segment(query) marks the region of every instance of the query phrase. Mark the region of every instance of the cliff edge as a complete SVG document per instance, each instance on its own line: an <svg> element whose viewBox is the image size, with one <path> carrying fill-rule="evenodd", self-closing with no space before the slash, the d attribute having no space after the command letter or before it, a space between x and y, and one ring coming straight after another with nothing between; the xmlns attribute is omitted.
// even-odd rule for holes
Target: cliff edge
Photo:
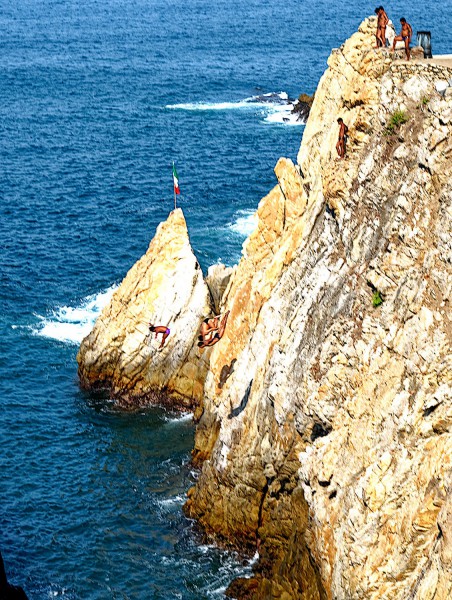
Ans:
<svg viewBox="0 0 452 600"><path fill-rule="evenodd" d="M245 245L244 254L223 297L223 306L231 311L225 338L212 351L205 392L204 412L197 428L194 457L203 467L186 505L187 514L200 520L206 531L229 542L258 546L260 558L254 579L236 582L229 590L233 597L262 598L445 599L452 596L452 486L451 328L449 307L451 286L452 98L438 94L434 83L451 75L432 65L395 62L387 50L373 50L375 21L369 18L341 48L333 51L316 93L296 164L282 158L275 168L278 184L259 204L257 227ZM336 160L337 118L342 117L350 130L346 160Z"/></svg>
<svg viewBox="0 0 452 600"><path fill-rule="evenodd" d="M282 157L274 168L278 183L258 205L256 229L246 241L240 263L234 268L218 306L231 312L223 339L201 356L195 352L199 323L212 310L211 297L190 248L183 215L177 210L160 227L145 256L134 266L82 345L78 357L81 382L87 387L107 386L121 401L131 402L161 394L199 408L193 460L202 469L196 484L189 492L185 512L200 522L207 534L225 543L260 551L253 577L231 583L228 597L256 599L445 600L452 597L452 378L450 296L452 285L452 94L447 86L452 70L429 62L395 61L387 49L375 49L375 18L369 18L339 49L333 50L317 90L296 162ZM149 320L163 322L172 332L160 354L145 341ZM339 116L350 129L346 158L339 161L336 151ZM216 277L223 287L228 278Z"/></svg>

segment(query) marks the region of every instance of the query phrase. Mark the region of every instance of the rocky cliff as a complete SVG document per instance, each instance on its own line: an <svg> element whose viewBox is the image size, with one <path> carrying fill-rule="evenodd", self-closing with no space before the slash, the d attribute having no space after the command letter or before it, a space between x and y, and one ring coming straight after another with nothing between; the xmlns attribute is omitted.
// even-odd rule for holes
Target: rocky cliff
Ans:
<svg viewBox="0 0 452 600"><path fill-rule="evenodd" d="M149 402L190 407L197 405L203 398L204 382L208 366L208 352L201 356L196 345L198 329L203 317L212 313L211 296L189 242L186 224L181 209L173 211L165 222L160 225L146 253L131 269L96 322L92 331L82 342L77 358L79 365L79 376L82 386L88 389L105 389L123 405L142 405ZM167 326L171 332L164 346L160 349L161 334L157 340L149 331L149 323Z"/></svg>
<svg viewBox="0 0 452 600"><path fill-rule="evenodd" d="M151 362L143 345L144 332L131 334L138 352L116 342L128 324L119 324L122 313L118 295L82 347L79 357L82 382L106 381L115 386L117 372L127 373L129 363L140 390L143 369L158 386L170 388L184 369L196 370L202 414L197 428L193 458L202 470L185 506L187 514L199 520L208 534L236 546L260 549L254 578L235 581L228 593L236 598L442 600L452 597L452 433L450 324L452 188L452 96L435 91L438 80L449 80L451 72L432 63L395 62L387 49L374 50L375 20L369 18L342 47L332 52L315 96L296 163L281 158L275 168L278 183L258 205L258 221L221 299L222 309L231 310L224 338L203 357L205 367L195 367L192 338L183 356L166 368L163 363ZM346 160L337 159L338 116L350 127ZM93 345L103 349L106 336L117 352L96 370L99 359L90 354ZM206 291L191 312L190 330L208 309ZM132 290L147 269L128 275ZM145 308L144 321L159 312Z"/></svg>
<svg viewBox="0 0 452 600"><path fill-rule="evenodd" d="M374 22L370 18L340 49L333 51L317 90L296 164L282 158L275 167L278 183L258 207L258 226L249 239L222 302L231 312L225 339L213 349L206 384L204 412L197 430L194 458L202 463L202 473L186 504L188 514L199 519L207 531L238 544L258 544L261 555L255 578L230 587L231 596L257 598L337 598L444 599L452 597L451 449L452 445L450 293L451 289L452 101L437 94L434 82L450 75L434 66L393 62L388 50L374 50ZM340 116L350 129L347 159L339 162L335 150Z"/></svg>

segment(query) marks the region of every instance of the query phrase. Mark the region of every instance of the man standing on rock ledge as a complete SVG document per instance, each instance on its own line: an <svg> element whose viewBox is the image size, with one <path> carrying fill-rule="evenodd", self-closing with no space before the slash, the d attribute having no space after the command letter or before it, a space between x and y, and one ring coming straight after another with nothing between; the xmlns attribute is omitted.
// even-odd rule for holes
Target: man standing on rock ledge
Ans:
<svg viewBox="0 0 452 600"><path fill-rule="evenodd" d="M377 21L376 44L376 48L382 47L386 47L386 28L389 22L389 19L383 7L384 6L380 6L374 10L377 16Z"/></svg>
<svg viewBox="0 0 452 600"><path fill-rule="evenodd" d="M344 159L346 152L346 144L348 137L348 128L345 124L342 118L338 118L337 121L340 127L339 132L338 141L336 145L336 148L340 159Z"/></svg>
<svg viewBox="0 0 452 600"><path fill-rule="evenodd" d="M410 46L412 35L412 29L411 25L407 22L405 18L401 18L400 21L402 27L400 35L394 37L393 45L392 50L394 53L396 44L399 41L403 41L405 45L406 59L410 61Z"/></svg>

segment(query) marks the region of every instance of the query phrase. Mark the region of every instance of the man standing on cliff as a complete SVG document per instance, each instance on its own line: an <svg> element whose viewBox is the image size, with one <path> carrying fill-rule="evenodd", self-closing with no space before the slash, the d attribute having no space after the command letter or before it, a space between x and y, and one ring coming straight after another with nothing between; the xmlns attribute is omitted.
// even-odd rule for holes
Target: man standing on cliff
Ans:
<svg viewBox="0 0 452 600"><path fill-rule="evenodd" d="M382 47L386 47L386 27L389 21L389 19L382 5L374 10L377 15L377 21L376 44L376 48Z"/></svg>
<svg viewBox="0 0 452 600"><path fill-rule="evenodd" d="M410 44L412 36L412 28L405 18L401 18L400 21L402 27L400 36L395 36L392 49L394 53L396 44L399 41L403 41L405 45L406 59L410 61Z"/></svg>
<svg viewBox="0 0 452 600"><path fill-rule="evenodd" d="M344 159L346 152L346 143L348 139L348 128L345 124L342 118L338 118L339 130L338 141L336 145L336 149L338 153L340 159Z"/></svg>

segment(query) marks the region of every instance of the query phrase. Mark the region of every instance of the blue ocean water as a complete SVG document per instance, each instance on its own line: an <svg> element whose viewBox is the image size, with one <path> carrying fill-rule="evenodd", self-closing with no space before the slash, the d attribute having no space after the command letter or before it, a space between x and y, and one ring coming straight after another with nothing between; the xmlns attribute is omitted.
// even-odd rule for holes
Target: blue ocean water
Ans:
<svg viewBox="0 0 452 600"><path fill-rule="evenodd" d="M63 596L72 599L220 598L232 577L249 572L250 561L204 544L194 525L183 517L181 509L186 491L196 477L189 465L194 430L189 416L171 415L157 408L129 414L116 411L109 403L84 394L78 389L75 358L77 346L115 286L146 249L158 223L166 218L173 205L171 163L176 161L182 193L179 202L186 216L193 246L204 270L218 259L230 265L237 261L257 203L275 184L273 168L280 155L295 159L304 127L290 123L280 99L314 91L331 48L339 45L375 7L360 0L329 1L185 0L23 0L18 4L0 0L0 83L0 181L1 313L0 388L1 410L0 545L10 579L23 585L32 600ZM445 54L452 48L446 15L448 3L396 3L387 11L396 23L404 15L416 29L431 29L434 54Z"/></svg>

